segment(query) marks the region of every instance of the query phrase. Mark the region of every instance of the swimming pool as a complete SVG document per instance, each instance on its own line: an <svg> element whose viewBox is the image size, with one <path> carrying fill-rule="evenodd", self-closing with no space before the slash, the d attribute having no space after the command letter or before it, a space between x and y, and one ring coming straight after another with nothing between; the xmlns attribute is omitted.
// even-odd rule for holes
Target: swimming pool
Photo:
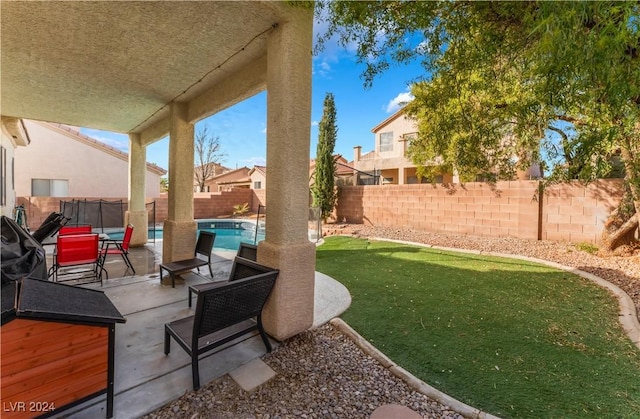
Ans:
<svg viewBox="0 0 640 419"><path fill-rule="evenodd" d="M227 250L237 250L241 242L252 243L264 240L264 231L258 231L257 237L255 233L255 223L243 221L227 220L207 220L205 221L198 221L198 231L206 231L216 233L214 245L214 249ZM163 239L163 232L162 227L148 230L148 238L150 241ZM107 232L111 239L120 240L123 238L123 231Z"/></svg>

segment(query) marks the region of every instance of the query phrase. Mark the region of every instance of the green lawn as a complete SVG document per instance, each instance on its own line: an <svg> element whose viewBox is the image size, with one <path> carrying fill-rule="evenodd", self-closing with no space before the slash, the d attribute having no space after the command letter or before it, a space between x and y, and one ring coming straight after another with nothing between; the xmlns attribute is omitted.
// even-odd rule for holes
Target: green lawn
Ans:
<svg viewBox="0 0 640 419"><path fill-rule="evenodd" d="M317 250L317 270L331 276L344 284L352 294L352 305L342 317L354 329L397 363L424 381L465 403L498 416L518 418L582 418L587 417L640 418L640 352L626 336L618 322L618 301L605 290L577 276L541 265L510 259L449 252L388 242L330 236Z"/></svg>

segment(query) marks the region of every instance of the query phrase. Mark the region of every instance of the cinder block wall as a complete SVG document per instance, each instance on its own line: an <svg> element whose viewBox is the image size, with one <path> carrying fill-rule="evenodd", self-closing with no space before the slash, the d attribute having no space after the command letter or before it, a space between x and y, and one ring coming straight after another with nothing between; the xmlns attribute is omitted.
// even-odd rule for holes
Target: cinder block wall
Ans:
<svg viewBox="0 0 640 419"><path fill-rule="evenodd" d="M260 189L258 190L252 190L253 192L253 200L251 206L251 211L255 213L259 212L258 211L258 206L261 205L265 206L266 204L266 190L264 189Z"/></svg>
<svg viewBox="0 0 640 419"><path fill-rule="evenodd" d="M265 203L264 191L260 191L256 194L252 189L236 189L229 191L203 194L194 198L194 219L216 218L224 216L231 216L234 206L247 203L252 211L257 211L258 205ZM63 198L43 197L18 197L17 204L25 205L29 228L33 230L37 229L48 215L54 211L60 211L60 201L85 200L81 197L67 197ZM161 224L168 216L168 199L166 194L162 194L159 198L155 199L155 224ZM108 198L104 201L122 201L126 204L127 198ZM152 222L151 208L148 204L149 213L149 222ZM98 200L97 197L90 200Z"/></svg>
<svg viewBox="0 0 640 419"><path fill-rule="evenodd" d="M83 197L66 197L62 198L56 197L17 197L17 205L23 205L25 208L29 228L33 231L39 227L47 216L52 212L56 212L60 211L60 205L61 201L84 200L86 199ZM122 201L127 205L127 198L102 198L103 201L113 202ZM89 201L98 201L100 198L85 198Z"/></svg>
<svg viewBox="0 0 640 419"><path fill-rule="evenodd" d="M369 186L340 186L338 203L335 213L338 221L393 227L412 228L425 231L495 237L513 237L535 240L539 237L544 240L598 243L605 223L612 210L617 207L622 195L622 181L618 179L599 180L586 186L577 182L557 185L547 188L540 206L536 196L538 181L499 182L493 187L484 183L468 183L464 185L432 185L428 184ZM228 192L212 193L209 197L194 197L194 219L214 218L232 215L234 205L248 203L252 212L257 212L258 206L266 203L264 190L238 189ZM61 198L39 197L18 197L17 204L25 205L30 229L36 229L50 212L59 210ZM162 223L168 216L168 198L164 195L156 200L156 223ZM112 202L120 199L105 199ZM69 201L72 197L62 199Z"/></svg>
<svg viewBox="0 0 640 419"><path fill-rule="evenodd" d="M542 215L542 238L547 240L597 243L600 239L606 220L610 214L618 205L623 193L623 183L621 179L607 179L597 181L585 186L578 183L556 185L546 190Z"/></svg>
<svg viewBox="0 0 640 419"><path fill-rule="evenodd" d="M550 187L546 190L540 206L537 196L539 182L535 181L498 182L495 186L477 182L460 185L448 185L438 184L350 186L340 187L336 213L338 221L390 227L412 228L425 231L495 237L512 237L535 240L539 238L558 241L588 242L595 243L599 240L606 218L619 201L622 194L621 180L600 180L586 187L576 182L569 184Z"/></svg>
<svg viewBox="0 0 640 419"><path fill-rule="evenodd" d="M253 193L251 189L235 189L228 191L211 193L209 197L194 197L194 219L200 219L217 218L223 216L228 216L233 214L234 206L247 203L251 207L253 197Z"/></svg>

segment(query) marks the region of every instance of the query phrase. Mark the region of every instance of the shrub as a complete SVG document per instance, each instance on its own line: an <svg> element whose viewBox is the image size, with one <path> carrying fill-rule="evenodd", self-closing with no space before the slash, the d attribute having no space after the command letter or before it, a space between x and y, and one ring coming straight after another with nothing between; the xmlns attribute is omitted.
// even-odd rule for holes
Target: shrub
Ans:
<svg viewBox="0 0 640 419"><path fill-rule="evenodd" d="M233 215L242 215L246 214L249 210L248 202L243 204L234 205L233 207L234 211L233 210Z"/></svg>
<svg viewBox="0 0 640 419"><path fill-rule="evenodd" d="M575 245L575 247L579 250L592 254L596 254L598 251L598 247L590 243L584 242L582 242Z"/></svg>

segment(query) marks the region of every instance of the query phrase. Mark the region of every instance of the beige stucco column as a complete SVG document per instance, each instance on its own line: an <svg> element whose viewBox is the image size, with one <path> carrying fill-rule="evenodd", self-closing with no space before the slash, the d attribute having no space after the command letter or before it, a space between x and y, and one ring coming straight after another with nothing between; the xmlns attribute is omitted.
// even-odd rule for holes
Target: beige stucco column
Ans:
<svg viewBox="0 0 640 419"><path fill-rule="evenodd" d="M168 173L169 186L168 199L168 219L164 221L163 234L163 262L169 262L193 257L196 237L196 224L193 219L194 153L194 125L187 120L187 105L183 103L173 102L170 106L169 164Z"/></svg>
<svg viewBox="0 0 640 419"><path fill-rule="evenodd" d="M125 214L125 224L132 224L134 228L130 244L133 247L146 245L148 238L148 215L145 207L146 191L146 148L140 144L140 134L129 133L129 175L128 198L128 209Z"/></svg>
<svg viewBox="0 0 640 419"><path fill-rule="evenodd" d="M308 329L313 324L314 296L315 245L308 240L308 178L310 138L312 18L312 10L301 9L299 18L281 25L269 35L268 47L267 94L267 151L266 202L268 213L266 224L266 238L258 247L258 262L281 269L279 277L263 312L263 323L268 333L280 341Z"/></svg>
<svg viewBox="0 0 640 419"><path fill-rule="evenodd" d="M398 168L398 184L400 185L404 185L406 182L406 168L405 166L401 164Z"/></svg>

